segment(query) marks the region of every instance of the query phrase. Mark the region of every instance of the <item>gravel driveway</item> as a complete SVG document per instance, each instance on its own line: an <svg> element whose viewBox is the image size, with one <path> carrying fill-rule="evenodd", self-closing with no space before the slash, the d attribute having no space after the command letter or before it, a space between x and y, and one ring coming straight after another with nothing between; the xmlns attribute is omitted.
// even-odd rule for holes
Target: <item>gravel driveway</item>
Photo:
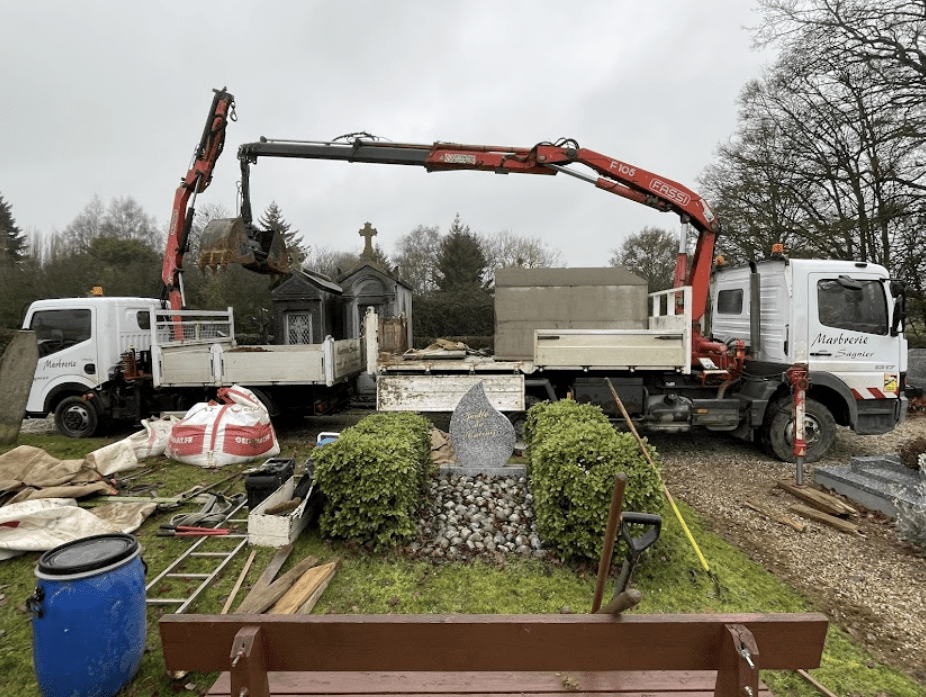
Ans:
<svg viewBox="0 0 926 697"><path fill-rule="evenodd" d="M806 594L820 610L886 663L901 669L926 685L926 560L922 552L897 539L892 522L879 514L863 511L857 520L862 534L851 535L788 513L808 526L803 534L744 505L748 498L782 514L798 500L775 485L778 480L795 478L795 467L767 457L754 446L720 434L648 436L662 458L665 481L672 493L706 516L710 529L743 550L782 581ZM811 484L814 467L848 465L852 456L897 453L907 441L926 435L926 415L911 416L894 432L879 436L859 436L842 427L828 458L805 467L805 481Z"/></svg>

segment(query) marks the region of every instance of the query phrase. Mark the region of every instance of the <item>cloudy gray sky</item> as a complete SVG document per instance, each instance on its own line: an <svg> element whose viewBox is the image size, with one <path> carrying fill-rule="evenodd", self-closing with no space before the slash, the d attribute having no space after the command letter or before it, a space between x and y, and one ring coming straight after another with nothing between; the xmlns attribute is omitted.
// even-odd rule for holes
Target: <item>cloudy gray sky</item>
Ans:
<svg viewBox="0 0 926 697"><path fill-rule="evenodd" d="M187 169L207 116L214 87L225 87L236 96L238 121L231 124L212 186L198 200L236 209L237 145L262 137L325 141L349 132L365 131L399 142L430 143L437 140L526 147L568 136L580 145L662 175L697 190L696 179L736 126L736 97L747 80L758 78L771 56L753 51L747 27L759 23L754 0L613 0L603 1L379 0L245 0L182 2L0 0L0 65L0 193L11 206L18 225L30 235L64 229L97 194L107 205L113 197L132 196L166 229L175 187ZM267 159L252 170L253 204L258 213L273 199L307 244L348 251L363 249L358 230L368 220L380 231L376 240L390 254L398 238L419 224L448 227L456 212L475 232L505 231L539 238L561 252L568 266L601 266L626 237L650 224L676 231L679 221L566 177L503 176L470 172L428 173L419 168Z"/></svg>

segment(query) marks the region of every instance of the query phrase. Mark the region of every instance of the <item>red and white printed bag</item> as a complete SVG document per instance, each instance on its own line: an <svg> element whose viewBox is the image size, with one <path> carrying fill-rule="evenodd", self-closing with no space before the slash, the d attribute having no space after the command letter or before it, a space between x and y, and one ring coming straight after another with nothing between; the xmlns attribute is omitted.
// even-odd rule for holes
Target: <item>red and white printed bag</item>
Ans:
<svg viewBox="0 0 926 697"><path fill-rule="evenodd" d="M250 461L260 457L271 457L279 454L280 448L267 410L253 392L237 385L218 390L218 396L225 404L213 402L196 404L172 428L165 455L171 459L203 467L217 467Z"/></svg>

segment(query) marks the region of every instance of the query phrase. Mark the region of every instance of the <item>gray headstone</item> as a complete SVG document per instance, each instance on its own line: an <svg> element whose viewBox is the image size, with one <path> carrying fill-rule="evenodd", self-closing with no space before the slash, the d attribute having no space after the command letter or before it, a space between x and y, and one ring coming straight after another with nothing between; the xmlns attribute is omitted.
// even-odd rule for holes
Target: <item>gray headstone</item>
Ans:
<svg viewBox="0 0 926 697"><path fill-rule="evenodd" d="M516 438L514 428L508 419L490 403L480 382L468 391L461 399L452 415L450 423L450 432L453 448L461 467L483 470L504 467L513 452Z"/></svg>
<svg viewBox="0 0 926 697"><path fill-rule="evenodd" d="M39 356L34 331L21 330L16 332L0 360L0 423L0 443L12 443L16 441L26 410L27 402L31 389Z"/></svg>

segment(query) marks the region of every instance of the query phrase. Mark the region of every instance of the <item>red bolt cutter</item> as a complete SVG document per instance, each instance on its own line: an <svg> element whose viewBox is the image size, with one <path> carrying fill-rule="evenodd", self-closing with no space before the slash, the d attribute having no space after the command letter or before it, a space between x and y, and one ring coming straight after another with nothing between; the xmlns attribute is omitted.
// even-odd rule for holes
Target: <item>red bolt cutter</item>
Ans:
<svg viewBox="0 0 926 697"><path fill-rule="evenodd" d="M156 535L165 537L186 536L213 536L228 535L231 531L226 528L212 528L193 526L183 526L161 525L160 530Z"/></svg>

